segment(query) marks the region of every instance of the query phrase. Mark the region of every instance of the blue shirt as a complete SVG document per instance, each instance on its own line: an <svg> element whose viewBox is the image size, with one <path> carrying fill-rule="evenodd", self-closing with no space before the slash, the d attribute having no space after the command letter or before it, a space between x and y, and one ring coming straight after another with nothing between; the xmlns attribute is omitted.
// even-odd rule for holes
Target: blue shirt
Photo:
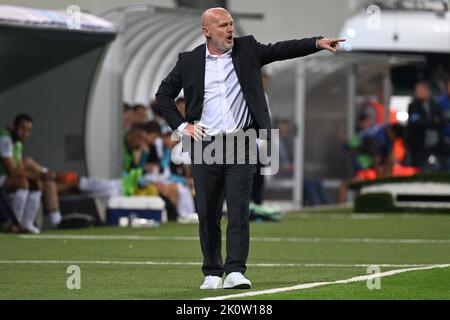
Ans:
<svg viewBox="0 0 450 320"><path fill-rule="evenodd" d="M446 118L447 122L444 127L444 134L446 137L450 137L450 124L448 121L448 113L450 110L450 97L446 94L445 93L440 96L439 96L437 101L446 115L447 119Z"/></svg>

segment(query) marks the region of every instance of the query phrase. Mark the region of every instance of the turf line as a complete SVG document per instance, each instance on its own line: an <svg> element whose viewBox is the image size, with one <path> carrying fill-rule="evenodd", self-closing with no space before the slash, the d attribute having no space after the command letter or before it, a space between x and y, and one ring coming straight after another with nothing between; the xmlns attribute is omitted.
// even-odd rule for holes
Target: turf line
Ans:
<svg viewBox="0 0 450 320"><path fill-rule="evenodd" d="M103 260L99 261L93 260L0 260L0 264L89 264L112 265L151 265L196 266L201 266L202 262L189 262L175 261L171 262L163 261L111 261ZM435 264L378 264L374 263L370 264L342 264L310 263L267 263L248 263L247 267L298 267L313 268L317 267L334 268L366 268L370 266L374 266L390 268L402 268L425 267L437 266Z"/></svg>
<svg viewBox="0 0 450 320"><path fill-rule="evenodd" d="M450 244L450 239L387 239L365 238L320 238L286 237L251 237L250 240L254 242L284 242L307 243L367 243L390 244ZM19 235L20 239L33 240L115 240L146 241L199 241L199 238L195 236L142 236L120 235Z"/></svg>
<svg viewBox="0 0 450 320"><path fill-rule="evenodd" d="M343 280L332 281L326 282L319 282L302 284L289 287L271 289L234 294L222 296L210 297L201 300L221 300L237 298L256 296L276 293L308 289L322 286L338 284L345 284L355 282L368 281L366 280L377 278L392 276L397 274L414 271L427 270L439 268L446 268L450 267L450 264L439 264L423 267L418 267L401 269L388 271L380 273L358 276Z"/></svg>
<svg viewBox="0 0 450 320"><path fill-rule="evenodd" d="M416 213L412 214L404 213L395 215L391 214L370 213L364 214L334 213L329 213L319 211L315 213L299 213L297 212L289 213L285 216L287 220L295 220L299 219L318 220L322 219L333 220L377 220L381 219L390 218L408 220L414 220L435 218L438 219L442 218L446 218L445 214L440 214L431 216L428 214L420 214Z"/></svg>

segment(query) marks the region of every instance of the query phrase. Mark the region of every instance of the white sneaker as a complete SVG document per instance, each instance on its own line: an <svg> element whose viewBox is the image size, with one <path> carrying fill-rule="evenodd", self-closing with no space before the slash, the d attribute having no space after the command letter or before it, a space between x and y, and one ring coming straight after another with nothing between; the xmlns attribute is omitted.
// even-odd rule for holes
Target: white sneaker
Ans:
<svg viewBox="0 0 450 320"><path fill-rule="evenodd" d="M25 228L27 231L33 234L39 234L40 232L40 230L32 224L28 224L30 225L26 225Z"/></svg>
<svg viewBox="0 0 450 320"><path fill-rule="evenodd" d="M205 279L204 283L200 286L200 289L204 290L207 289L221 289L222 287L222 278L217 276L206 276Z"/></svg>
<svg viewBox="0 0 450 320"><path fill-rule="evenodd" d="M250 289L251 287L251 281L245 278L243 274L238 272L233 272L229 274L228 275L225 279L223 286L224 289Z"/></svg>
<svg viewBox="0 0 450 320"><path fill-rule="evenodd" d="M52 225L55 226L59 225L61 223L62 219L61 213L58 211L54 211L49 214L49 218L51 222Z"/></svg>
<svg viewBox="0 0 450 320"><path fill-rule="evenodd" d="M185 215L187 216L180 217L178 218L178 222L182 224L198 224L199 222L198 218L198 214L196 213L193 213L189 214Z"/></svg>

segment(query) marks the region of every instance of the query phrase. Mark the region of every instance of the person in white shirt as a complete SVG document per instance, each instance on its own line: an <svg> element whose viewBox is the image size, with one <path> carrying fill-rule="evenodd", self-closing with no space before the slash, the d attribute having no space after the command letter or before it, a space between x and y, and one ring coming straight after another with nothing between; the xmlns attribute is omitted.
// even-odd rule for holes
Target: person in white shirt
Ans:
<svg viewBox="0 0 450 320"><path fill-rule="evenodd" d="M201 247L204 259L202 269L205 279L200 289L249 289L252 283L244 276L249 249L249 202L253 178L256 168L256 161L252 164L250 152L256 149L256 139L242 143L232 142L236 133L248 132L252 129L259 130L267 130L269 139L271 126L268 108L261 79L261 67L275 61L300 57L326 49L335 53L342 39L327 39L316 37L279 42L275 44L262 45L252 36L234 38L234 21L229 12L222 8L212 8L205 11L202 16L202 30L207 42L190 52L180 53L174 68L162 82L156 95L163 114L172 130L177 130L183 134L183 138L189 138L194 148L198 145L202 151L209 150L212 141L223 139L231 142L231 151L227 148L218 161L211 163L202 158L197 160L196 152L191 152L196 199L199 221ZM221 227L222 207L224 198L226 199L228 221L226 251L227 255L224 264L221 252ZM183 88L186 104L184 117L178 110L174 101ZM236 157L245 159L244 163L235 162ZM222 277L225 272L226 278L222 284ZM204 139L205 135L212 140ZM232 159L232 163L224 162Z"/></svg>

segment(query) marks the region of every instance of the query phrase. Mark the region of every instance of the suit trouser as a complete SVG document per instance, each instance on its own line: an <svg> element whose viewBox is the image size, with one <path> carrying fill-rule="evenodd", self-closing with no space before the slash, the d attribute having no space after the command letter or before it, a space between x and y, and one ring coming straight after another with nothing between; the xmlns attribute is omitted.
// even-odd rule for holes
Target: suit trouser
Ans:
<svg viewBox="0 0 450 320"><path fill-rule="evenodd" d="M232 272L238 272L245 273L249 247L249 204L254 175L256 170L256 165L249 161L249 141L243 145L237 146L235 142L233 151L223 149L223 163L196 163L193 158L193 174L199 223L199 231L201 247L204 259L202 269L204 275L222 276L224 272L228 274ZM221 249L221 225L222 209L224 200L226 201L228 222L226 234L226 249L227 253L225 263L223 264ZM236 163L236 155L245 152L245 164ZM201 144L202 153L214 139L210 141L194 142ZM230 165L229 158L232 154L235 161Z"/></svg>

